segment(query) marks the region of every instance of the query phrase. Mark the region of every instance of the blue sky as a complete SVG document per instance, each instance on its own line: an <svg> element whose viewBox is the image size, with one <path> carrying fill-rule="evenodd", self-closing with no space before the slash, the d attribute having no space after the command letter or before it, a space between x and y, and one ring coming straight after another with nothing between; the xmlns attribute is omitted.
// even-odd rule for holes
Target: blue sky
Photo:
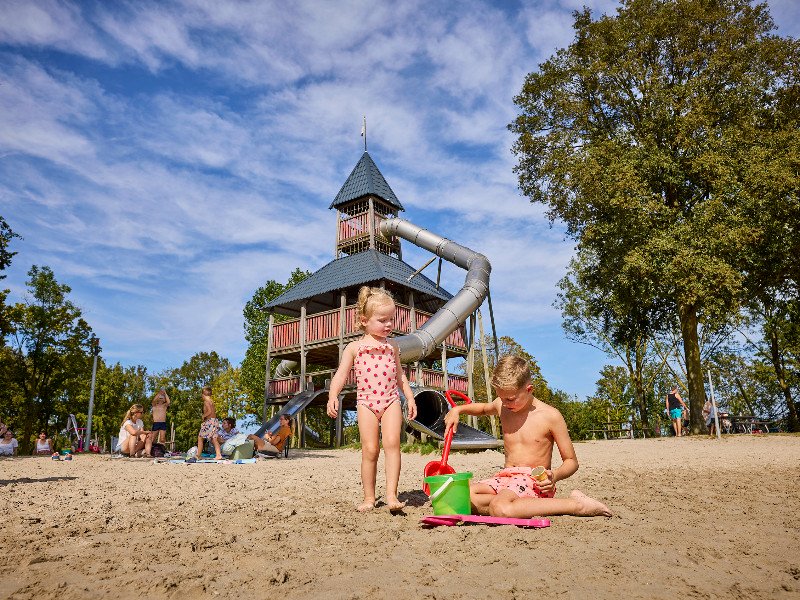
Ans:
<svg viewBox="0 0 800 600"><path fill-rule="evenodd" d="M552 307L556 282L563 276L574 245L517 191L508 123L516 116L512 98L520 90L525 74L571 40L571 11L588 4L597 14L614 10L617 3L606 0L403 2L370 1L220 2L213 0L102 2L4 0L0 5L0 213L24 239L13 242L17 255L3 283L12 290L10 302L23 300L27 270L33 264L50 266L101 339L106 361L146 365L151 372L178 366L198 350L215 350L238 364L245 351L241 308L268 278L284 282L295 267L314 271L333 259L336 214L327 208L363 151L362 114L367 116L369 152L407 210L401 216L487 255L492 263L492 294L499 335L511 335L536 357L549 384L582 398L593 392L600 367L611 360L596 350L564 339L559 312ZM780 35L800 36L800 4L793 0L769 1ZM454 292L463 284L464 272L452 266L443 271L443 284ZM420 267L430 256L405 243L404 259Z"/></svg>

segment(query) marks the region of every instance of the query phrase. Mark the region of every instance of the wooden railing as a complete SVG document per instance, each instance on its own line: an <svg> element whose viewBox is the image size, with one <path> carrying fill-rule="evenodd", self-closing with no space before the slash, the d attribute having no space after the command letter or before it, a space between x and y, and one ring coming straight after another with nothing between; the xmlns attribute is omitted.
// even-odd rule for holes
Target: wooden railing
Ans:
<svg viewBox="0 0 800 600"><path fill-rule="evenodd" d="M339 243L349 240L365 237L369 235L369 212L367 211L342 219L339 223ZM377 234L380 230L380 224L384 217L376 212L374 215L374 227L373 231Z"/></svg>
<svg viewBox="0 0 800 600"><path fill-rule="evenodd" d="M445 388L444 384L444 374L443 372L426 369L421 369L422 377L421 386L441 389L452 389L466 393L468 390L468 378L464 375L448 373L448 386ZM412 368L407 368L407 377L411 383L418 383L416 380L416 370Z"/></svg>
<svg viewBox="0 0 800 600"><path fill-rule="evenodd" d="M270 380L270 397L276 398L292 396L299 392L300 386L300 375ZM422 376L420 386L443 389L444 376L442 372L426 369L421 369ZM464 375L448 373L448 389L454 389L466 393L468 389L468 378ZM330 379L335 371L331 370L306 374L308 379L323 379L316 388L320 389L325 379ZM404 366L409 382L417 384L416 370L408 365ZM356 385L355 370L351 369L346 382L347 386Z"/></svg>
<svg viewBox="0 0 800 600"><path fill-rule="evenodd" d="M306 317L306 343L336 340L339 335L340 309L334 309ZM296 347L300 345L300 318L277 323L273 327L273 350L279 350L286 348ZM402 335L413 331L410 307L397 304L394 333ZM356 325L356 305L348 305L345 309L344 337L358 332ZM446 338L445 344L450 347L462 349L467 349L461 326ZM416 310L416 317L417 328L421 327L431 318L431 314Z"/></svg>

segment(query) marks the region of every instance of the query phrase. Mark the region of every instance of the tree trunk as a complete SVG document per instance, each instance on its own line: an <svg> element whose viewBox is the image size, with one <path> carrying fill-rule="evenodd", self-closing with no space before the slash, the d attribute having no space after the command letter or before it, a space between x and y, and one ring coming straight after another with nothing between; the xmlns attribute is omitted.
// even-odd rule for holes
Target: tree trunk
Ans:
<svg viewBox="0 0 800 600"><path fill-rule="evenodd" d="M796 407L792 397L791 390L786 381L784 366L780 353L778 336L774 328L770 327L769 334L769 338L771 358L774 370L788 409L787 416L787 430L791 432L796 432L800 430Z"/></svg>
<svg viewBox="0 0 800 600"><path fill-rule="evenodd" d="M645 392L642 383L641 378L637 378L635 382L635 391L636 401L638 406L642 431L652 433L650 427Z"/></svg>
<svg viewBox="0 0 800 600"><path fill-rule="evenodd" d="M635 397L638 407L642 431L646 432L650 430L648 410L643 383L643 362L644 354L640 344L637 344L635 355L636 365L636 370L632 377L635 391Z"/></svg>
<svg viewBox="0 0 800 600"><path fill-rule="evenodd" d="M702 408L705 402L705 389L700 354L697 314L695 305L681 305L678 308L687 374L688 402L690 410L690 433L695 434L704 433L704 422L702 416Z"/></svg>

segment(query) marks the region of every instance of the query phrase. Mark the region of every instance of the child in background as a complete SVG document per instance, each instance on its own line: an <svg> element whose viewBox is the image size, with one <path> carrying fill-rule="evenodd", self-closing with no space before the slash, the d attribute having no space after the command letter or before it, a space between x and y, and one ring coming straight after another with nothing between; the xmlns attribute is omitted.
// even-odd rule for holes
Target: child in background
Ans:
<svg viewBox="0 0 800 600"><path fill-rule="evenodd" d="M493 402L459 405L451 409L445 417L446 430L456 431L460 414L500 416L503 432L505 459L505 468L492 478L471 484L470 493L473 510L479 514L501 517L530 518L536 516L569 515L580 516L612 516L607 506L577 490L572 491L569 498L555 498L555 483L574 474L578 468L578 461L563 417L558 410L534 397L530 369L527 361L515 356L504 356L498 361L491 382L497 397ZM551 469L554 442L558 447L563 463L556 469ZM532 471L539 466L545 467L545 475L541 480L533 478Z"/></svg>
<svg viewBox="0 0 800 600"><path fill-rule="evenodd" d="M359 329L365 332L363 337L350 343L344 350L340 364L331 382L326 413L334 419L340 409L338 397L345 384L351 368L355 367L357 395L357 418L362 449L361 474L364 498L356 510L364 512L375 508L377 464L382 440L384 449L386 478L386 503L390 511L401 510L405 505L397 496L401 464L400 440L403 418L398 389L402 389L407 402L409 419L415 418L417 410L413 394L401 366L398 348L387 339L394 328L396 307L392 296L383 289L364 287L359 290L357 314Z"/></svg>
<svg viewBox="0 0 800 600"><path fill-rule="evenodd" d="M283 414L279 416L279 429L273 434L267 431L260 437L253 434L247 436L247 439L253 441L255 451L273 454L279 454L283 452L285 446L292 434L291 423L289 416Z"/></svg>
<svg viewBox="0 0 800 600"><path fill-rule="evenodd" d="M221 449L219 439L217 434L220 428L219 422L216 417L216 413L212 395L212 388L207 386L202 389L203 409L202 417L203 421L198 435L197 452L197 457L200 458L203 451L203 444L204 440L210 440L214 447L216 455L215 460L222 460Z"/></svg>
<svg viewBox="0 0 800 600"><path fill-rule="evenodd" d="M152 430L156 436L155 442L164 444L166 440L166 415L170 400L164 388L161 388L159 392L152 398L152 409L153 423Z"/></svg>

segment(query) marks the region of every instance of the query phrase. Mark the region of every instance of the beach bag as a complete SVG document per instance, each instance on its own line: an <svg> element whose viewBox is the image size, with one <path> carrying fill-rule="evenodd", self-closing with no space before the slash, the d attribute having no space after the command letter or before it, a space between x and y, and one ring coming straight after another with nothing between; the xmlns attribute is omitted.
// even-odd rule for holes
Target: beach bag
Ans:
<svg viewBox="0 0 800 600"><path fill-rule="evenodd" d="M254 443L251 439L246 442L236 447L233 451L231 455L231 460L248 459L253 458L254 452Z"/></svg>
<svg viewBox="0 0 800 600"><path fill-rule="evenodd" d="M234 435L222 444L221 450L223 455L228 455L232 454L237 447L247 442L247 435L243 433L239 433Z"/></svg>
<svg viewBox="0 0 800 600"><path fill-rule="evenodd" d="M164 457L166 453L166 449L164 445L156 443L152 445L151 451L151 455L155 458L159 458Z"/></svg>

